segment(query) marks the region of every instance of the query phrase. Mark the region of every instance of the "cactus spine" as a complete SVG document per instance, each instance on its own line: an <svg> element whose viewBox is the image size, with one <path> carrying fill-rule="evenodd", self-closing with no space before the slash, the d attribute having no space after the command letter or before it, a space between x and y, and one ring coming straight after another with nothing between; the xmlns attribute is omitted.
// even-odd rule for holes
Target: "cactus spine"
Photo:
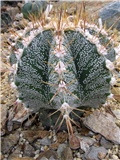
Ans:
<svg viewBox="0 0 120 160"><path fill-rule="evenodd" d="M10 60L13 70L10 71L13 76L12 80L12 87L15 87L18 91L18 98L17 103L23 104L31 110L35 112L40 111L41 108L50 109L56 109L55 113L58 111L60 111L63 118L60 124L60 127L65 119L69 133L69 134L73 134L72 126L71 122L76 124L70 116L71 112L77 116L74 110L79 110L78 107L83 106L85 107L88 106L96 108L100 105L106 103L107 96L111 95L110 88L111 90L111 83L113 86L115 82L115 78L111 77L114 75L114 70L113 59L115 59L115 54L114 43L108 35L104 29L100 29L95 25L90 24L86 21L81 19L77 16L67 17L65 13L61 12L59 17L55 16L48 24L42 22L45 20L43 18L42 21L38 21L32 26L31 21L28 25L24 30L23 34L16 39L17 44L15 45L11 55ZM73 21L70 21L72 17Z"/></svg>

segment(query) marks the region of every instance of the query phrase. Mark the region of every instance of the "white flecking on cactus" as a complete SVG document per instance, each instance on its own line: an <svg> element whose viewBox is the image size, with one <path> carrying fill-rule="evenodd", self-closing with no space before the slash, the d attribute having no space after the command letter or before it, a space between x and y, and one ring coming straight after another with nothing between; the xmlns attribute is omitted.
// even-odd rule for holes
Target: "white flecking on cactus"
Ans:
<svg viewBox="0 0 120 160"><path fill-rule="evenodd" d="M35 22L34 26L29 22L28 27L27 25L22 34L15 39L16 43L12 44L10 60L11 66L10 74L12 75L11 82L11 87L15 88L18 92L18 96L17 103L23 103L26 107L34 112L38 112L41 108L50 109L55 109L61 112L63 117L66 121L68 130L72 135L71 124L72 120L69 114L79 107L87 107L87 106L96 108L103 104L107 104L107 98L113 98L113 95L111 93L111 86L115 84L116 80L114 74L114 65L113 60L111 60L111 50L114 55L112 59L115 59L116 53L119 49L114 46L114 44L111 39L103 28L100 20L99 27L94 24L90 24L86 21L82 20L75 16L72 16L73 21L70 21L70 19L64 12L59 15L55 16L55 18L51 18L51 21L47 24L40 21ZM108 41L110 45L103 45L104 41ZM28 16L24 11L24 15ZM15 36L11 36L11 38ZM107 57L109 54L109 58Z"/></svg>

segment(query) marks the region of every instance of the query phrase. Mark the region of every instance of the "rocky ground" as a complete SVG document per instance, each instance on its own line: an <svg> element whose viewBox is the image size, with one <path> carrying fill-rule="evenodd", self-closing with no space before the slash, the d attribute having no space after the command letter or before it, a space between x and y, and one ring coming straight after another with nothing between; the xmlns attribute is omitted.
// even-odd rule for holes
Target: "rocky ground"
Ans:
<svg viewBox="0 0 120 160"><path fill-rule="evenodd" d="M79 127L73 126L75 137L69 137L65 127L61 128L57 133L53 124L48 123L47 119L50 120L48 117L43 122L38 114L34 114L26 113L22 106L17 106L13 105L16 99L16 91L10 88L9 80L8 75L9 63L5 57L10 55L8 46L4 43L10 35L9 29L19 32L24 28L28 21L22 18L21 9L23 3L17 3L12 6L9 4L3 5L1 9L2 13L5 12L9 13L11 19L9 19L7 26L3 24L1 31L2 31L1 36L1 61L2 59L1 66L1 126L1 159L4 160L62 160L120 160L120 79L118 76L116 85L112 88L112 92L114 95L114 99L108 101L110 105L102 106L101 105L100 109L87 109L87 112L81 114L81 118L76 120ZM93 13L91 20L98 16L98 11L109 2L99 2L93 3L89 2L87 6L88 14ZM68 14L72 14L77 9L71 3L67 10ZM108 31L111 33L117 33L117 42L120 43L120 32L115 29ZM116 71L119 75L120 67L120 58L118 58L115 63L116 67ZM52 10L51 14L55 13ZM59 4L54 3L55 6Z"/></svg>

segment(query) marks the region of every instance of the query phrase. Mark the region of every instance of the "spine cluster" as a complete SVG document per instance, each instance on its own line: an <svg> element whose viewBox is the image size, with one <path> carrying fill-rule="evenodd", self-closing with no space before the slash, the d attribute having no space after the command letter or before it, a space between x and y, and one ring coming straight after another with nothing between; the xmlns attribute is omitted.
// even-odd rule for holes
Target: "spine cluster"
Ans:
<svg viewBox="0 0 120 160"><path fill-rule="evenodd" d="M53 21L47 25L43 26L39 23L35 23L33 28L31 21L28 25L29 26L25 28L23 33L18 34L18 36L11 35L10 38L14 38L15 41L23 44L16 47L16 43L11 43L12 53L14 49L14 55L17 60L12 65L10 69L10 75L13 75L11 86L19 91L17 97L16 103L24 103L26 107L28 105L31 110L38 110L43 107L51 108L51 106L61 112L63 118L61 123L66 120L67 127L70 134L73 134L71 122L75 123L70 116L70 112L74 113L73 110L80 106L84 105L89 106L93 106L93 104L96 108L98 104L102 103L102 99L106 99L107 95L110 99L113 96L110 93L110 85L114 85L116 83L116 79L114 76L114 65L112 61L106 57L109 53L109 49L101 43L99 35L105 36L110 43L114 46L114 41L108 35L104 29L99 29L96 25L92 25L84 22L83 20L79 20L77 25L69 21L69 17L64 21L61 17L61 22L58 24L59 21ZM116 55L118 55L120 48L118 45L118 48L115 48ZM91 34L91 30L95 32L95 34ZM44 101L41 103L42 99Z"/></svg>
<svg viewBox="0 0 120 160"><path fill-rule="evenodd" d="M61 36L56 35L55 37L56 45L56 46L53 52L58 59L57 65L56 66L52 66L54 67L55 71L58 75L59 82L56 94L62 93L63 98L64 100L59 110L60 110L63 117L63 121L65 118L67 126L69 133L73 132L72 131L72 126L70 120L70 115L69 115L73 109L66 101L66 98L64 97L67 97L66 94L70 94L65 81L64 73L67 71L66 64L64 64L64 59L66 54L67 54L65 50L63 44L62 46L63 42L63 37L65 37L61 35ZM50 102L52 101L54 97L53 97Z"/></svg>

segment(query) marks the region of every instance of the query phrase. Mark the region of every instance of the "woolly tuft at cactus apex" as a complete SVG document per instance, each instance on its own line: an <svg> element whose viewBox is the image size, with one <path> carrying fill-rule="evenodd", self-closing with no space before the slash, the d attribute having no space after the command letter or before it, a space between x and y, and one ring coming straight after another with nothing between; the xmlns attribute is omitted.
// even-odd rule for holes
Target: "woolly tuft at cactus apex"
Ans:
<svg viewBox="0 0 120 160"><path fill-rule="evenodd" d="M90 17L86 10L87 2L77 2L73 4L72 2L55 2L57 3L43 1L35 2L29 2L24 5L22 9L23 15L28 21L21 33L19 33L11 29L11 35L7 41L10 49L9 66L9 78L10 86L17 91L15 104L19 106L24 106L27 112L39 113L43 109L56 110L49 116L53 116L59 112L59 116L56 125L59 130L65 120L69 136L74 136L74 133L72 125L78 125L76 121L72 117L72 115L76 116L80 118L78 112L81 112L81 107L85 113L87 107L98 108L107 103L110 98L115 98L111 91L112 86L116 84L117 74L115 64L116 58L119 54L120 50L115 38L115 34L109 35L109 29L106 29L106 26L102 24L101 19L95 19L95 17ZM74 10L73 12L68 9L67 4L71 4ZM49 14L46 10L50 7Z"/></svg>

